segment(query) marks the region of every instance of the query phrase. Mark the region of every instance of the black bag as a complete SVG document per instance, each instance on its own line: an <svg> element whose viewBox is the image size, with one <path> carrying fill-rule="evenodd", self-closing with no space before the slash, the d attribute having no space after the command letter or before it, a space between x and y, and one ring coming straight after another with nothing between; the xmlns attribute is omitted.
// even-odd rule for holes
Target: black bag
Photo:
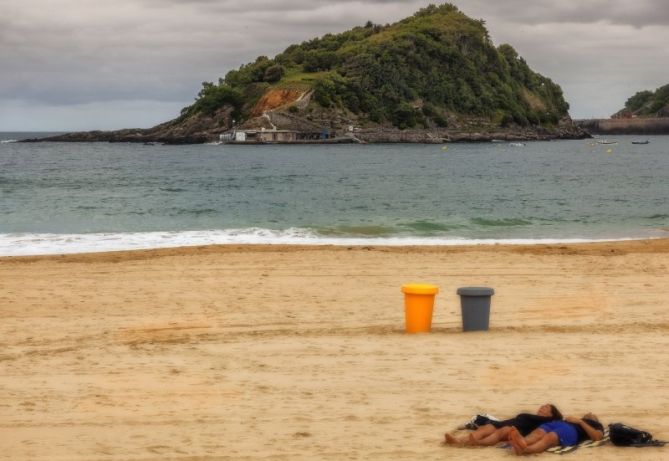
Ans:
<svg viewBox="0 0 669 461"><path fill-rule="evenodd" d="M617 446L633 446L637 447L646 446L663 446L666 442L654 440L652 434L631 427L621 423L614 423L608 425L610 441Z"/></svg>

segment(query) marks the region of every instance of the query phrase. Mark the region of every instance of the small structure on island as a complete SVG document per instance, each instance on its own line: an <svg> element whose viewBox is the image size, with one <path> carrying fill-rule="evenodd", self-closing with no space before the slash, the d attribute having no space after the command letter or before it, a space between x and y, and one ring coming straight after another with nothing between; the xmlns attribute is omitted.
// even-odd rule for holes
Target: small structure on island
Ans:
<svg viewBox="0 0 669 461"><path fill-rule="evenodd" d="M270 130L262 129L249 129L241 130L237 129L222 134L218 137L221 143L244 144L304 143L323 142L333 141L335 137L335 133L327 129L319 131L308 131L288 130L274 129Z"/></svg>

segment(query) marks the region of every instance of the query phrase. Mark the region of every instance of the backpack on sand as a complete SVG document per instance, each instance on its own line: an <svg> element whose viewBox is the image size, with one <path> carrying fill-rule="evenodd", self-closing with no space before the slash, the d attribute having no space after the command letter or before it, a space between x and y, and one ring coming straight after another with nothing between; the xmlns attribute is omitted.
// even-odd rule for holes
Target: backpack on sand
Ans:
<svg viewBox="0 0 669 461"><path fill-rule="evenodd" d="M631 446L635 447L654 446L663 446L668 442L654 440L652 434L631 427L621 423L609 424L609 435L611 443L617 446Z"/></svg>

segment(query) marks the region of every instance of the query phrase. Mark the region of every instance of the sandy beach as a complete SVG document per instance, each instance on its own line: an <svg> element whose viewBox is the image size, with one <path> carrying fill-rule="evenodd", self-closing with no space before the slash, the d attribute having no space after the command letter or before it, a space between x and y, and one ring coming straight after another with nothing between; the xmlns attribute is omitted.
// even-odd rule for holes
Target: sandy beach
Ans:
<svg viewBox="0 0 669 461"><path fill-rule="evenodd" d="M661 439L669 439L669 311L669 239L576 245L449 247L351 247L226 246L62 256L0 258L0 460L444 460L516 459L508 449L465 449L442 446L442 435L481 411L505 418L552 401L567 415L595 411L604 423L623 422L648 430ZM415 280L440 285L431 334L405 335L401 285ZM457 287L475 285L495 287L490 332L462 333ZM565 455L570 459L607 460L669 460L669 448L625 449L606 445Z"/></svg>

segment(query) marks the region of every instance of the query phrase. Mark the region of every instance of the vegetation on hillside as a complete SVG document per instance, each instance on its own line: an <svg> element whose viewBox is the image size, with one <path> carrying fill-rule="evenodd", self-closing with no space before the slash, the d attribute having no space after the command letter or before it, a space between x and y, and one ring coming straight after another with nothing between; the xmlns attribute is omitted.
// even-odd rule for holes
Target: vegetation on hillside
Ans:
<svg viewBox="0 0 669 461"><path fill-rule="evenodd" d="M446 126L449 116L468 115L485 117L501 125L552 125L567 114L569 106L565 101L560 86L533 71L508 43L495 48L491 41L483 20L470 19L450 3L439 6L428 6L410 17L391 25L367 24L339 34L330 34L289 47L272 59L264 56L229 73L216 84L205 82L194 104L183 109L182 118L200 112L211 113L224 104L234 106L237 117L247 118L250 110L269 87L292 87L314 90L313 104L339 111L349 112L364 121L389 124L402 128L421 126Z"/></svg>
<svg viewBox="0 0 669 461"><path fill-rule="evenodd" d="M645 117L669 116L669 84L659 88L654 91L644 91L638 92L633 96L627 100L623 111L635 115Z"/></svg>

